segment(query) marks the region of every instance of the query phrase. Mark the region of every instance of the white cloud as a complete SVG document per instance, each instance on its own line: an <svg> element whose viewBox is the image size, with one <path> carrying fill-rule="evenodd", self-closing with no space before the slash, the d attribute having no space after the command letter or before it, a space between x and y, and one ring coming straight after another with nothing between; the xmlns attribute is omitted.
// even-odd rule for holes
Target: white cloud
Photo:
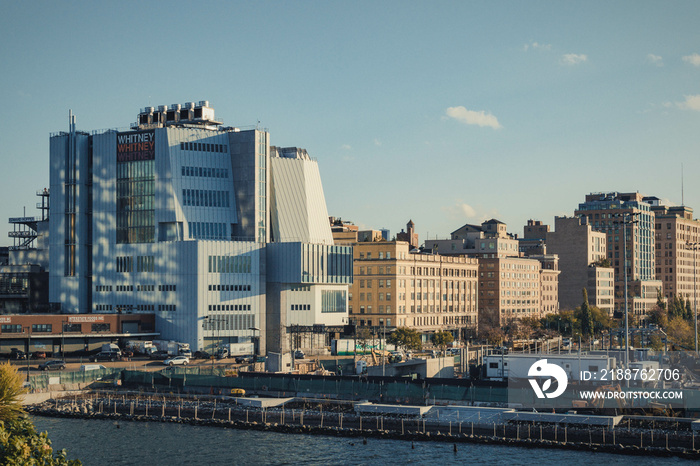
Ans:
<svg viewBox="0 0 700 466"><path fill-rule="evenodd" d="M341 149L346 150L350 150L353 148L350 145L346 144L345 144L341 146Z"/></svg>
<svg viewBox="0 0 700 466"><path fill-rule="evenodd" d="M483 111L477 111L469 110L462 106L452 107L447 108L446 113L447 116L463 123L470 125L477 125L483 127L489 127L500 130L501 126L496 117L491 114L487 114Z"/></svg>
<svg viewBox="0 0 700 466"><path fill-rule="evenodd" d="M551 44L544 44L536 42L532 42L532 43L524 45L524 51L528 51L531 48L537 50L537 49L542 50L551 50L552 47Z"/></svg>
<svg viewBox="0 0 700 466"><path fill-rule="evenodd" d="M382 146L382 144L381 140L380 140L376 138L373 141L376 146Z"/></svg>
<svg viewBox="0 0 700 466"><path fill-rule="evenodd" d="M583 54L564 54L561 59L562 64L569 65L576 65L583 62L587 62L587 55Z"/></svg>
<svg viewBox="0 0 700 466"><path fill-rule="evenodd" d="M462 203L458 205L458 206L466 218L472 218L476 216L476 210L472 207L466 203Z"/></svg>
<svg viewBox="0 0 700 466"><path fill-rule="evenodd" d="M700 67L700 54L696 53L693 53L693 54L685 56L682 57L683 61L687 62L697 67Z"/></svg>
<svg viewBox="0 0 700 466"><path fill-rule="evenodd" d="M651 54L648 54L646 59L648 63L658 66L663 66L663 58L660 56L655 55L650 53Z"/></svg>
<svg viewBox="0 0 700 466"><path fill-rule="evenodd" d="M676 103L677 107L683 109L687 109L691 110L700 111L700 94L696 95L685 95L685 102Z"/></svg>
<svg viewBox="0 0 700 466"><path fill-rule="evenodd" d="M440 207L441 209L451 221L457 223L461 222L479 224L487 220L494 218L499 218L500 214L497 209L492 209L484 210L480 207L476 207L457 199L453 205Z"/></svg>
<svg viewBox="0 0 700 466"><path fill-rule="evenodd" d="M448 216L453 220L458 221L462 221L465 219L477 219L477 211L473 207L468 204L463 202L460 200L455 203L454 205L442 208L443 211L447 212Z"/></svg>

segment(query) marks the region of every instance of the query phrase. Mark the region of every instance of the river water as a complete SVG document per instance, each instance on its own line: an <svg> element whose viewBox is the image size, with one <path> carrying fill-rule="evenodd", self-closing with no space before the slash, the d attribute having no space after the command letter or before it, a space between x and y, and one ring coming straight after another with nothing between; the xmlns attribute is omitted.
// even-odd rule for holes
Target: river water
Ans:
<svg viewBox="0 0 700 466"><path fill-rule="evenodd" d="M299 464L322 465L447 464L525 465L536 463L544 466L596 464L641 466L646 465L691 464L690 461L674 458L642 457L551 449L533 449L495 445L483 445L459 443L455 452L451 443L368 439L365 445L363 439L265 432L153 422L122 422L64 418L32 417L39 432L47 431L55 449L66 449L70 459L80 459L84 465L230 465L295 465Z"/></svg>

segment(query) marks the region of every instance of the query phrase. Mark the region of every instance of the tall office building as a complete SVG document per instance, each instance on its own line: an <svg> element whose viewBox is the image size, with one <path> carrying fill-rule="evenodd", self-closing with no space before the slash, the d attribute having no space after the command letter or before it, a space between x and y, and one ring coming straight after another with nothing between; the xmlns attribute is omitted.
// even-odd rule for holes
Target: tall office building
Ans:
<svg viewBox="0 0 700 466"><path fill-rule="evenodd" d="M640 193L593 193L586 195L585 202L580 204L575 212L576 216L585 217L593 229L607 234L608 257L614 269L615 285L615 309L620 313L624 308L625 276L628 282L628 303L630 311L641 318L656 306L656 290L662 286L661 282L656 280L655 239L655 222L650 203L646 202Z"/></svg>
<svg viewBox="0 0 700 466"><path fill-rule="evenodd" d="M65 313L155 313L156 330L165 338L188 342L196 349L214 350L220 343L257 340L260 352L285 350L285 334L289 325L339 327L347 322L347 288L352 279L352 248L333 245L318 167L303 149L270 147L270 134L265 130L223 127L206 101L143 109L129 131L110 130L92 133L77 131L72 115L69 131L52 135L50 147L50 299Z"/></svg>
<svg viewBox="0 0 700 466"><path fill-rule="evenodd" d="M555 217L555 231L546 233L546 241L547 247L550 252L559 256L559 266L561 273L559 280L559 302L561 309L571 310L581 305L583 300L582 290L586 288L589 303L612 315L614 308L614 272L612 267L605 267L604 260L608 257L607 240L607 234L596 231L587 223L587 218L571 217Z"/></svg>

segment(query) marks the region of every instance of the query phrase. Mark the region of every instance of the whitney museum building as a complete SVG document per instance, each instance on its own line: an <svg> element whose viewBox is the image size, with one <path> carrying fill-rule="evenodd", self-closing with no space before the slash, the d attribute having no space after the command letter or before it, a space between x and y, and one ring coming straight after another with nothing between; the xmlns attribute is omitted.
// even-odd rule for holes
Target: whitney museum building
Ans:
<svg viewBox="0 0 700 466"><path fill-rule="evenodd" d="M159 338L189 343L193 350L210 351L224 343L256 342L256 354L289 351L290 347L321 347L348 325L348 285L352 283L352 247L334 245L317 162L304 149L271 147L267 130L224 127L207 101L143 109L130 130L107 130L88 132L76 130L74 115L70 116L69 131L50 136L49 301L64 314L153 314Z"/></svg>

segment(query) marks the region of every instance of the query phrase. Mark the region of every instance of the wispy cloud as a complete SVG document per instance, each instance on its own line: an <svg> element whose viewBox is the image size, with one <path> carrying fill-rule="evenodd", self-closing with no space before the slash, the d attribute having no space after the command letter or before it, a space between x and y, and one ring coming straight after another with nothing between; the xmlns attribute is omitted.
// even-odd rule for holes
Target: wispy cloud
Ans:
<svg viewBox="0 0 700 466"><path fill-rule="evenodd" d="M584 54L564 54L561 59L561 63L565 65L576 65L587 61L588 57Z"/></svg>
<svg viewBox="0 0 700 466"><path fill-rule="evenodd" d="M376 137L373 141L376 147L377 146L379 147L382 146L382 141L377 138Z"/></svg>
<svg viewBox="0 0 700 466"><path fill-rule="evenodd" d="M441 207L441 210L452 220L456 222L465 221L469 221L479 223L489 219L498 217L499 213L495 208L488 211L483 211L461 200L457 200L453 205Z"/></svg>
<svg viewBox="0 0 700 466"><path fill-rule="evenodd" d="M694 66L699 67L700 67L700 54L696 53L693 53L693 54L685 56L682 57L683 61L689 63Z"/></svg>
<svg viewBox="0 0 700 466"><path fill-rule="evenodd" d="M663 59L662 57L654 54L648 54L646 58L647 63L661 67L662 66L664 66Z"/></svg>
<svg viewBox="0 0 700 466"><path fill-rule="evenodd" d="M347 144L343 144L341 147L342 150L351 150L352 148L351 146Z"/></svg>
<svg viewBox="0 0 700 466"><path fill-rule="evenodd" d="M502 127L495 116L489 113L488 114L483 111L475 111L466 109L463 105L456 107L451 107L447 108L446 113L447 116L468 125L477 125L481 127L490 127L495 129L499 129Z"/></svg>
<svg viewBox="0 0 700 466"><path fill-rule="evenodd" d="M545 44L537 42L531 42L533 43L525 44L523 47L523 51L527 51L531 49L536 50L551 50L552 46L551 44Z"/></svg>
<svg viewBox="0 0 700 466"><path fill-rule="evenodd" d="M676 105L678 108L691 110L700 111L700 94L695 95L686 95L685 98L686 100L683 102L677 102Z"/></svg>

